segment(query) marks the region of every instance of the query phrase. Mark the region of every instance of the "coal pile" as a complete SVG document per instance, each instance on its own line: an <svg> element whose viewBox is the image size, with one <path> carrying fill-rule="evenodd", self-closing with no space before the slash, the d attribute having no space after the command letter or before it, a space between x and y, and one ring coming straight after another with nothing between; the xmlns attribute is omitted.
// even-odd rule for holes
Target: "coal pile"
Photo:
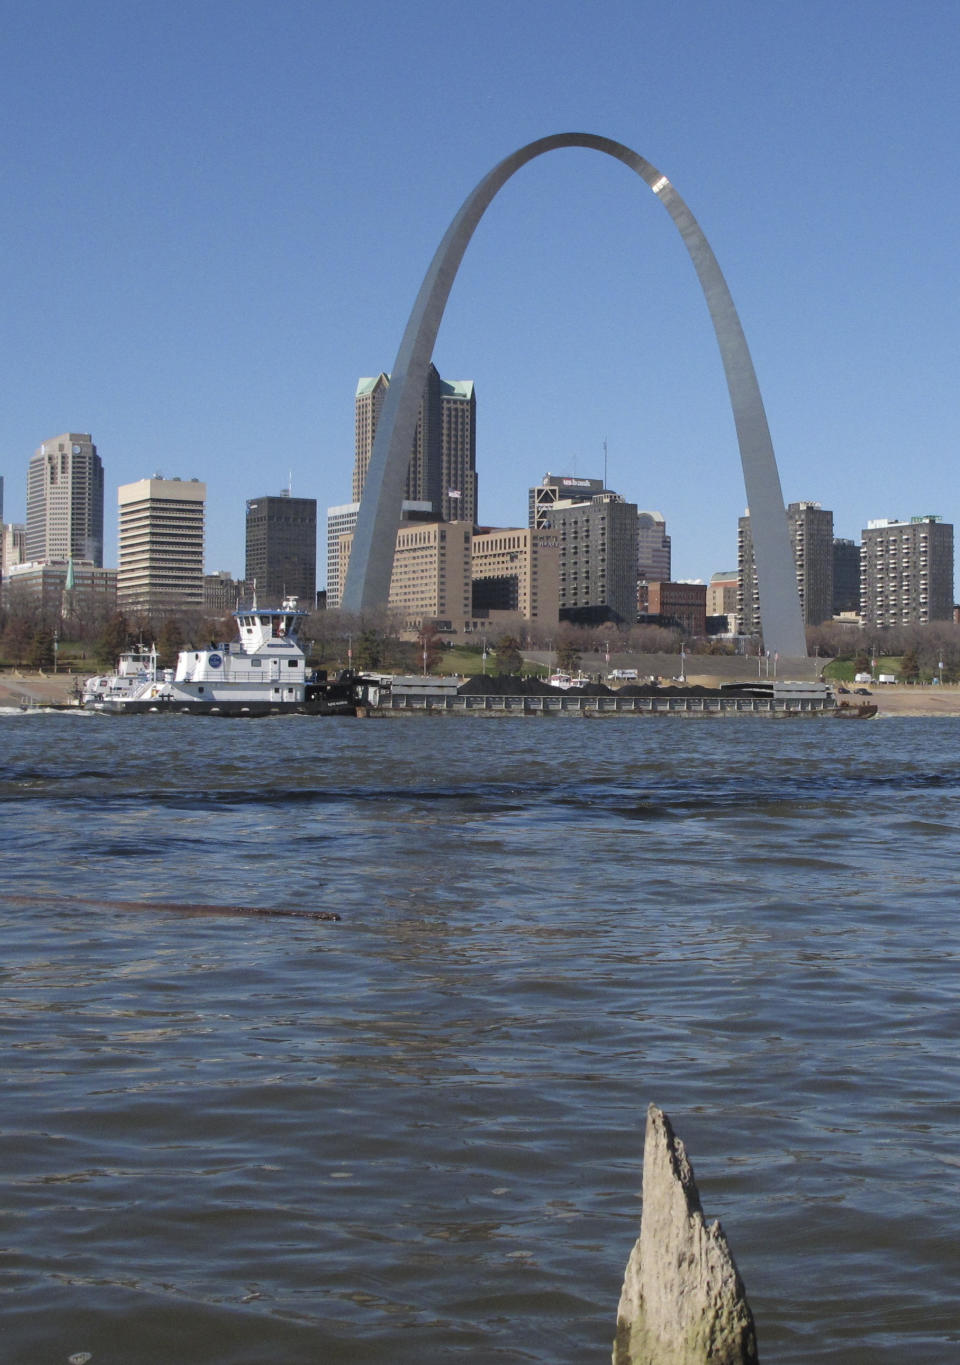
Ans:
<svg viewBox="0 0 960 1365"><path fill-rule="evenodd" d="M478 675L467 679L459 687L457 692L461 695L539 696L549 696L558 694L561 690L551 686L538 678L513 675Z"/></svg>
<svg viewBox="0 0 960 1365"><path fill-rule="evenodd" d="M540 678L514 675L501 675L495 676L479 675L467 679L457 690L460 695L539 696L605 696L614 695L612 689L601 683L591 683L578 687L567 689L552 686Z"/></svg>

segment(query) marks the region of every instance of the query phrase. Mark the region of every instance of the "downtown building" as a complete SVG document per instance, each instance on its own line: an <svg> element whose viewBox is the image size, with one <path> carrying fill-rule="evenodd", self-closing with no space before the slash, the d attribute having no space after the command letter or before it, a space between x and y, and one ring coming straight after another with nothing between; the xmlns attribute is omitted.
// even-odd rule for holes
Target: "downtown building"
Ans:
<svg viewBox="0 0 960 1365"><path fill-rule="evenodd" d="M667 583L671 580L671 538L666 532L665 518L658 511L639 511L638 516L638 545L637 574L638 580Z"/></svg>
<svg viewBox="0 0 960 1365"><path fill-rule="evenodd" d="M831 619L833 614L833 513L814 500L789 503L785 510L791 547L793 553L803 624L816 625ZM741 632L746 635L761 635L760 606L749 510L738 522L738 585L737 608Z"/></svg>
<svg viewBox="0 0 960 1365"><path fill-rule="evenodd" d="M31 458L28 469L25 559L32 562L82 560L99 567L103 565L104 481L102 463L89 434L66 433L44 442Z"/></svg>
<svg viewBox="0 0 960 1365"><path fill-rule="evenodd" d="M860 569L860 617L864 626L887 627L953 619L954 538L952 525L933 515L912 517L908 522L885 519L872 520L862 534Z"/></svg>
<svg viewBox="0 0 960 1365"><path fill-rule="evenodd" d="M340 608L346 573L346 559L341 569L341 541L343 536L349 535L352 547L352 534L356 527L360 504L353 502L327 508L326 595L326 608L331 609ZM426 502L405 500L402 505L401 521L433 522L436 518L430 503Z"/></svg>
<svg viewBox="0 0 960 1365"><path fill-rule="evenodd" d="M317 504L315 499L291 497L287 492L277 496L268 495L247 501L245 532L245 580L256 585L258 604L268 607L278 607L286 596L296 596L302 606L313 609L316 599Z"/></svg>
<svg viewBox="0 0 960 1365"><path fill-rule="evenodd" d="M583 478L572 475L557 475L546 473L539 485L529 489L528 502L528 525L535 529L544 529L552 526L552 511L559 504L578 502L588 502L595 496L608 491L602 480Z"/></svg>
<svg viewBox="0 0 960 1365"><path fill-rule="evenodd" d="M477 514L476 433L476 397L473 381L444 381L431 362L420 407L404 492L405 501L429 503L436 521L462 521L475 525ZM361 500L378 425L391 379L383 372L378 377L360 379L355 396L355 457L352 487L353 502Z"/></svg>
<svg viewBox="0 0 960 1365"><path fill-rule="evenodd" d="M401 615L403 631L416 632L425 621L433 621L444 632L459 632L466 629L472 615L471 560L472 527L463 522L446 523L433 521L404 523L397 531L388 602L388 607ZM339 545L340 569L345 578L353 543L353 531L341 535Z"/></svg>
<svg viewBox="0 0 960 1365"><path fill-rule="evenodd" d="M835 538L833 544L833 613L835 617L853 614L859 615L860 605L860 545L851 539Z"/></svg>
<svg viewBox="0 0 960 1365"><path fill-rule="evenodd" d="M469 630L518 627L536 625L554 630L559 621L559 537L554 530L529 528L485 528L475 533L472 539L471 562L473 620L466 626Z"/></svg>
<svg viewBox="0 0 960 1365"><path fill-rule="evenodd" d="M637 612L637 555L638 511L636 506L611 490L594 493L588 500L559 499L553 502L539 529L554 531L557 539L559 559L558 580L558 603L560 620L578 624L593 625L609 622L635 624Z"/></svg>
<svg viewBox="0 0 960 1365"><path fill-rule="evenodd" d="M91 629L101 625L117 608L117 571L88 561L71 558L64 560L27 561L11 565L3 585L3 604L6 609L26 612L49 627L57 628L61 622L76 621L82 628Z"/></svg>
<svg viewBox="0 0 960 1365"><path fill-rule="evenodd" d="M726 571L720 571L712 574L707 586L706 607L706 616L715 620L725 619L726 623L722 633L733 634L739 633L737 612L738 590L738 574L736 568Z"/></svg>
<svg viewBox="0 0 960 1365"><path fill-rule="evenodd" d="M157 476L121 486L118 490L119 531L119 555L117 575L117 603L120 611L149 615L202 610L204 599L204 522L206 485L198 480L167 479Z"/></svg>

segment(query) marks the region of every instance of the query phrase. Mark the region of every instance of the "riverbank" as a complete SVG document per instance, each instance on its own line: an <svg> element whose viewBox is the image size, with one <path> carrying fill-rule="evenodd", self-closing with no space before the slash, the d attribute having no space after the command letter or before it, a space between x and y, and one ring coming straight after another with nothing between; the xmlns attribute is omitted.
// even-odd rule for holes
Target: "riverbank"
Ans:
<svg viewBox="0 0 960 1365"><path fill-rule="evenodd" d="M56 673L24 669L0 672L0 707L21 706L26 699L31 705L42 705L65 706L73 704L88 674L61 672Z"/></svg>

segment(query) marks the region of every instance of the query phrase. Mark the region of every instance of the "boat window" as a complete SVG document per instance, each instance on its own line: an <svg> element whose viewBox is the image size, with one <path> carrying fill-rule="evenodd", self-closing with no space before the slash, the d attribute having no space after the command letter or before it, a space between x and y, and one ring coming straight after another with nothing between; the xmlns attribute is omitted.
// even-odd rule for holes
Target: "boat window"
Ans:
<svg viewBox="0 0 960 1365"><path fill-rule="evenodd" d="M295 659L287 659L287 666L293 668L297 667L299 661Z"/></svg>
<svg viewBox="0 0 960 1365"><path fill-rule="evenodd" d="M262 667L262 660L256 657L250 660L251 667Z"/></svg>

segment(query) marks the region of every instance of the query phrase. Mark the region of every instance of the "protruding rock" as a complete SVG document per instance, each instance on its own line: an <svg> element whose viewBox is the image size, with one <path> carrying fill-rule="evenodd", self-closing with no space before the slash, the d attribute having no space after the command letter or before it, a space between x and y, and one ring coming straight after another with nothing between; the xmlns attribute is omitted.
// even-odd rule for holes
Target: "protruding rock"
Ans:
<svg viewBox="0 0 960 1365"><path fill-rule="evenodd" d="M675 1136L667 1116L653 1104L649 1105L644 1149L641 1232L628 1261L619 1306L613 1365L758 1365L755 1327L742 1282L719 1222L706 1227L693 1172L682 1141Z"/></svg>

